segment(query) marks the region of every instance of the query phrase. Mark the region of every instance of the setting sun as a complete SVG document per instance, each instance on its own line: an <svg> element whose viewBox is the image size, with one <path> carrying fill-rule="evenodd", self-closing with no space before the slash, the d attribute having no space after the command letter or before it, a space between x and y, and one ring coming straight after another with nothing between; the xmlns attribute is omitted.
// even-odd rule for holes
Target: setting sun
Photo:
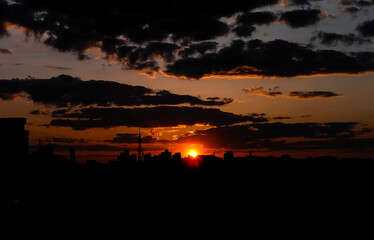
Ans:
<svg viewBox="0 0 374 240"><path fill-rule="evenodd" d="M197 156L197 152L193 150L192 149L189 153L190 156L195 157Z"/></svg>

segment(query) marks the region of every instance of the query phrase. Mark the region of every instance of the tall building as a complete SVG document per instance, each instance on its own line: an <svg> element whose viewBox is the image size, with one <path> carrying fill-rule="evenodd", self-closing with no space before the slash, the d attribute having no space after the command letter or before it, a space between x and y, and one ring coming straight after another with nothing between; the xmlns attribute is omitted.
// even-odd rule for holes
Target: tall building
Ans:
<svg viewBox="0 0 374 240"><path fill-rule="evenodd" d="M23 160L27 158L29 151L29 133L24 127L26 123L26 118L0 118L0 151L1 157L4 157L4 159L13 160Z"/></svg>
<svg viewBox="0 0 374 240"><path fill-rule="evenodd" d="M168 149L164 149L166 150L160 154L161 161L162 160L171 160L172 158L172 154Z"/></svg>

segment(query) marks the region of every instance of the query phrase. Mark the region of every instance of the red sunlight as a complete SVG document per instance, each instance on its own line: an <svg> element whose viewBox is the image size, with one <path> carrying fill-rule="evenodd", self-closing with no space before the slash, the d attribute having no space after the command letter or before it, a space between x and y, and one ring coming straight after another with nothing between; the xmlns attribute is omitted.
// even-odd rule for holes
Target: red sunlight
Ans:
<svg viewBox="0 0 374 240"><path fill-rule="evenodd" d="M193 167L198 167L199 165L199 163L201 159L198 155L198 154L195 150L191 150L190 149L189 154L187 158L185 158L185 162L186 162L188 166Z"/></svg>

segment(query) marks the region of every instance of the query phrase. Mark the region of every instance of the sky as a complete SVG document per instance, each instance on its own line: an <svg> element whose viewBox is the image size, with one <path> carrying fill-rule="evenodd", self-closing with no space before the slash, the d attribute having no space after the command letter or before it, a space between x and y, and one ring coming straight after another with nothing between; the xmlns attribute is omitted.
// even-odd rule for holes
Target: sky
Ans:
<svg viewBox="0 0 374 240"><path fill-rule="evenodd" d="M0 117L27 117L26 129L30 131L30 150L34 151L40 138L44 144L53 144L56 153L68 156L70 148L75 147L78 161L94 160L106 162L114 159L125 146L136 154L139 121L144 153L158 154L166 148L173 152L181 152L185 157L191 149L201 154L215 154L222 157L225 151L232 150L236 156L245 156L250 151L259 156L278 156L286 154L299 158L329 155L341 157L374 157L374 98L372 92L374 88L374 0L285 0L243 1L235 0L222 4L215 1L141 1L134 2L110 0L94 3L90 1L0 0Z"/></svg>

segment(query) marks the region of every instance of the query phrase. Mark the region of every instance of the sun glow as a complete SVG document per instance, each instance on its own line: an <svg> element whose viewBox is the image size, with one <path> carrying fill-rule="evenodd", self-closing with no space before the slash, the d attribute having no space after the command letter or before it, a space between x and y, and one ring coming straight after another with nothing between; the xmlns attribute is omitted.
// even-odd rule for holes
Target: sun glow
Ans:
<svg viewBox="0 0 374 240"><path fill-rule="evenodd" d="M189 156L191 156L195 158L196 156L197 158L197 152L194 150L192 150L189 152Z"/></svg>

